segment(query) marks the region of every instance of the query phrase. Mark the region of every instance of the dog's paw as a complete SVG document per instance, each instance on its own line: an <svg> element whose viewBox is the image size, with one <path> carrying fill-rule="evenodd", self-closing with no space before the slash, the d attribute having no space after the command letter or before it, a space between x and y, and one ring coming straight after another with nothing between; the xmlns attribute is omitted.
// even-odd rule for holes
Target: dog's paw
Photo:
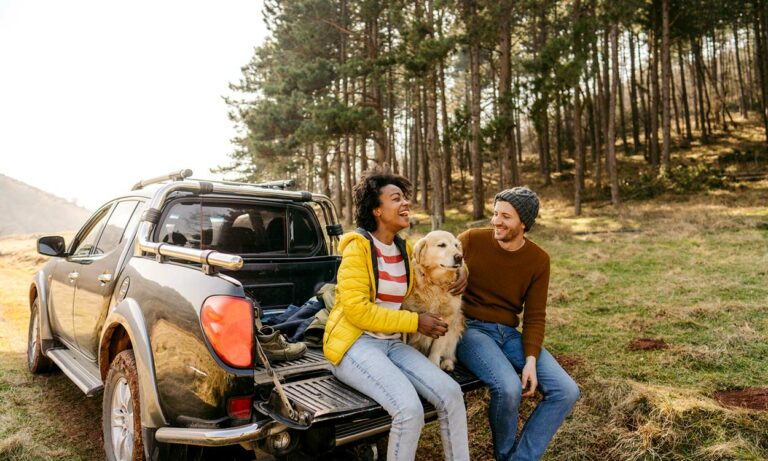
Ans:
<svg viewBox="0 0 768 461"><path fill-rule="evenodd" d="M440 367L445 371L450 372L454 370L455 366L454 361L450 359L444 359L441 364Z"/></svg>

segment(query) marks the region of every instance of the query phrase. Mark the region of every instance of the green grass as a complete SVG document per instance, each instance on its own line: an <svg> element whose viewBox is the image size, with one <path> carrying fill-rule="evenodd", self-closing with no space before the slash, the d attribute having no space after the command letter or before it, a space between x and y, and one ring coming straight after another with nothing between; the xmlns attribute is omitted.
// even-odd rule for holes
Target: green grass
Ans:
<svg viewBox="0 0 768 461"><path fill-rule="evenodd" d="M605 208L588 210L577 219L552 190L542 189L541 224L529 237L551 254L552 268L545 346L557 355L578 360L571 372L582 389L582 399L554 439L545 457L550 460L583 459L768 459L768 413L721 407L713 398L714 391L768 385L768 274L768 233L764 228L766 215L760 203L765 196L765 183L752 189L650 202L629 203L617 211ZM481 390L468 398L473 459L492 459L486 418L487 392ZM631 351L626 347L633 338L663 339L670 348L653 351ZM432 447L440 444L437 428L431 426L419 453L429 459L440 459ZM446 227L460 232L468 217L454 216ZM523 412L530 412L534 402L528 402ZM631 228L640 232L611 232Z"/></svg>
<svg viewBox="0 0 768 461"><path fill-rule="evenodd" d="M28 372L25 357L29 312L27 293L32 276L45 260L34 252L34 238L2 238L0 242L0 461L57 460L93 460L102 458L100 434L101 398L87 398L64 374L56 373L34 376Z"/></svg>
<svg viewBox="0 0 768 461"><path fill-rule="evenodd" d="M553 441L545 457L550 460L656 459L673 460L768 459L768 413L721 407L712 397L715 391L768 384L768 216L765 206L768 186L764 181L745 189L687 196L663 196L650 202L630 202L617 211L607 207L586 207L582 217L575 217L563 193L553 188L537 188L543 198L539 227L529 236L551 254L552 268L545 346L552 352L571 361L570 371L582 389L582 398ZM63 374L32 376L26 371L24 355L28 314L27 287L32 274L43 260L33 255L33 240L0 240L0 460L100 459L100 398L87 399ZM492 446L486 415L488 396L484 389L470 393L467 403L473 460L492 459ZM438 426L432 423L424 431L418 456L419 460L442 459ZM662 339L669 344L669 349L631 352L627 347L631 340L644 337ZM451 209L446 228L456 233L465 230L469 215ZM409 238L413 239L428 231L429 221L422 216L421 223ZM536 400L525 400L523 421ZM620 229L634 229L638 232L615 232Z"/></svg>

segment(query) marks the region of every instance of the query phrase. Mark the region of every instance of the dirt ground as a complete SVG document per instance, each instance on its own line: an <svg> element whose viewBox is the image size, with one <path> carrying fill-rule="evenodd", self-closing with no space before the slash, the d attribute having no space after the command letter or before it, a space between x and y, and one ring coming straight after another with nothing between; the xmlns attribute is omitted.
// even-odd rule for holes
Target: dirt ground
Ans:
<svg viewBox="0 0 768 461"><path fill-rule="evenodd" d="M760 388L756 387L747 389L724 391L716 392L714 396L716 400L726 407L737 407L761 411L768 411L768 388Z"/></svg>
<svg viewBox="0 0 768 461"><path fill-rule="evenodd" d="M632 351L658 350L665 349L669 348L669 345L662 339L640 338L632 341L628 344L628 349Z"/></svg>

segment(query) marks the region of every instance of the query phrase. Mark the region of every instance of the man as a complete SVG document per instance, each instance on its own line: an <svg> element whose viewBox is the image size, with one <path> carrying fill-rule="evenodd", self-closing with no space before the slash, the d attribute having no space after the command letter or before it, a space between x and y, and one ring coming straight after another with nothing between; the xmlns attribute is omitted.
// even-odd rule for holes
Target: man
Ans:
<svg viewBox="0 0 768 461"><path fill-rule="evenodd" d="M579 397L579 387L543 346L546 306L550 269L549 255L524 235L533 227L539 208L539 199L532 190L522 187L516 187L496 194L491 229L475 229L464 232L458 237L462 244L470 275L463 296L463 311L467 318L466 329L457 350L458 359L490 387L489 417L493 436L495 459L500 460L536 460L541 458L549 442ZM537 389L545 396L531 415L517 441L518 410L522 397L532 397ZM522 313L522 334L516 329Z"/></svg>

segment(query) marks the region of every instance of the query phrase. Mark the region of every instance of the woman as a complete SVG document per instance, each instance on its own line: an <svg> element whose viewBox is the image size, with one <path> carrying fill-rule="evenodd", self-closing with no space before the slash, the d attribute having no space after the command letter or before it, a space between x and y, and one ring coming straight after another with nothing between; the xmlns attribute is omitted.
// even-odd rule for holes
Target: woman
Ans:
<svg viewBox="0 0 768 461"><path fill-rule="evenodd" d="M356 223L361 228L344 236L340 244L342 259L337 278L336 301L327 323L323 342L325 355L334 366L333 373L339 380L376 400L392 417L387 454L387 460L414 460L424 416L419 394L434 405L438 413L445 458L452 460L469 460L466 414L460 386L422 354L402 341L402 333L418 332L436 338L445 334L447 326L438 316L401 310L400 305L413 286L413 278L410 269L411 248L396 234L409 226L409 196L412 184L405 178L380 168L365 173L354 189Z"/></svg>

